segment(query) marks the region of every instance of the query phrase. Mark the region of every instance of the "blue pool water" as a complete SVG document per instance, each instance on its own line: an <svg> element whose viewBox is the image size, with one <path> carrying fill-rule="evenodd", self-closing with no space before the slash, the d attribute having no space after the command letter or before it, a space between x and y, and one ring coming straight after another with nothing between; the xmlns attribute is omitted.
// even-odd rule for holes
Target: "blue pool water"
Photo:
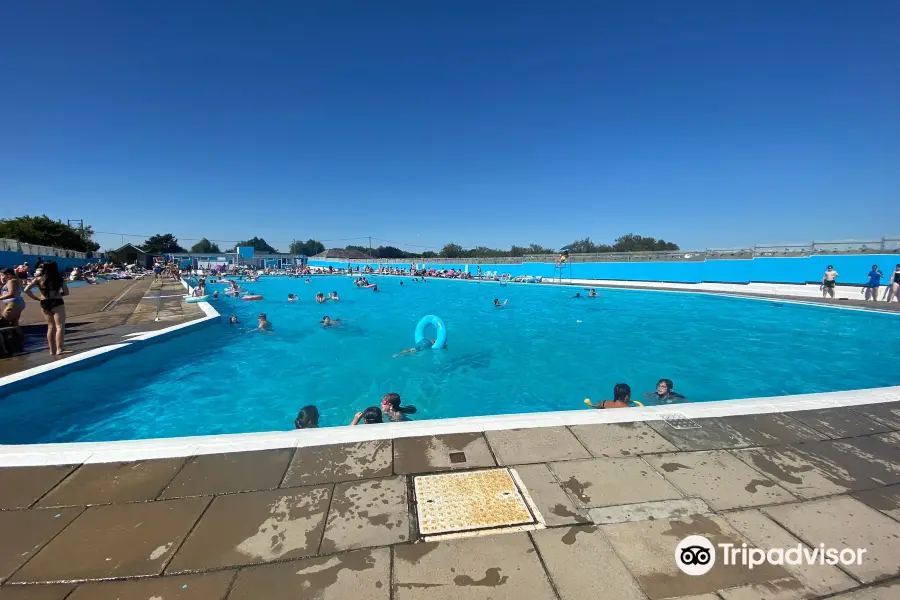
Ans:
<svg viewBox="0 0 900 600"><path fill-rule="evenodd" d="M382 394L393 391L418 408L417 419L576 409L584 408L583 398L608 399L616 382L629 382L637 398L667 376L692 402L876 387L900 384L900 347L895 341L898 316L705 295L631 290L602 290L602 298L571 299L580 288L432 280L424 284L388 277L377 278L381 292L355 288L350 277L318 276L309 285L298 279L270 278L245 286L266 298L258 303L223 298L214 305L225 317L235 312L243 325L216 324L67 375L48 375L46 384L0 399L0 444L110 440L291 429L298 409L307 404L318 405L323 426L348 424L356 411L379 404ZM449 348L395 358L391 355L412 346L416 323L426 313L442 316L449 330ZM276 330L270 336L252 332L257 312L265 311ZM342 301L318 306L313 300L316 291L338 290ZM325 313L344 322L340 328L324 329L317 323ZM494 297L511 300L507 309L492 308ZM302 301L287 303L288 292L298 293Z"/></svg>

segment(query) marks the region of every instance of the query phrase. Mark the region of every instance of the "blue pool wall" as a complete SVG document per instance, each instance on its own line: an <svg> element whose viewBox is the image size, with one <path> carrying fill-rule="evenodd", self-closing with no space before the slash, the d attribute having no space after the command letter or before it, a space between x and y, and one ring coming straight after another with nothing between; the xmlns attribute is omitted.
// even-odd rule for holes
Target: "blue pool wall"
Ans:
<svg viewBox="0 0 900 600"><path fill-rule="evenodd" d="M21 252L5 251L0 251L0 267L4 268L17 266L28 260L30 266L33 268L39 258L43 258L46 261L53 260L57 262L61 270L77 267L81 267L88 263L94 262L98 262L99 258L86 259L80 258L70 258L47 255L39 255L25 254Z"/></svg>
<svg viewBox="0 0 900 600"><path fill-rule="evenodd" d="M747 259L727 259L696 261L671 261L571 263L571 275L567 268L562 278L683 283L769 283L802 284L820 281L827 266L832 264L839 274L838 282L844 284L864 284L869 280L867 275L875 263L884 274L883 283L887 281L896 264L900 263L900 254L863 254L859 255L818 255L799 257L758 257ZM516 276L529 275L550 278L558 276L553 263L526 262L522 264L473 263L468 265L469 272L475 274L479 265L485 271L495 271ZM344 268L348 260L309 260L309 266ZM426 268L466 270L466 264L435 264L425 262ZM350 260L354 268L368 266L377 269L381 263L375 262L366 263ZM389 266L404 266L393 263Z"/></svg>

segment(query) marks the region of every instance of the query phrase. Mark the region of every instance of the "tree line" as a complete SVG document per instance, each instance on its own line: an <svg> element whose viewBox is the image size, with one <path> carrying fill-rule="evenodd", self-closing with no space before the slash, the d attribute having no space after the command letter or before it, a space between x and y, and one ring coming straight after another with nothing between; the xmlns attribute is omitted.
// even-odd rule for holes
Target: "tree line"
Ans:
<svg viewBox="0 0 900 600"><path fill-rule="evenodd" d="M153 235L139 246L143 251L153 254L172 254L188 252L203 254L215 254L223 252L218 244L211 241L207 238L203 238L188 249L180 245L178 239L171 233ZM324 251L325 247L319 240L309 239L305 241L295 240L290 244L288 252L293 255L300 255L311 256ZM233 246L224 250L227 254L236 252L237 247L253 247L256 252L274 254L279 252L276 248L266 242L264 238L254 236L254 237L237 243Z"/></svg>
<svg viewBox="0 0 900 600"><path fill-rule="evenodd" d="M26 215L21 217L0 220L0 238L8 238L24 243L47 246L67 250L82 252L92 252L100 249L100 245L92 240L94 233L90 225L86 225L82 228L75 228L59 220L52 220L47 215L35 216Z"/></svg>

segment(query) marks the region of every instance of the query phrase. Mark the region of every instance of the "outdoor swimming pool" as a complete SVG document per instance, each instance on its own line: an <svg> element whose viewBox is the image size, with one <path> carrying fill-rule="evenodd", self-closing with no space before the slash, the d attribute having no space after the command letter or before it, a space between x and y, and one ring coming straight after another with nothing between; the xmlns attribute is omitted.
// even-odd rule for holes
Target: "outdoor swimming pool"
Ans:
<svg viewBox="0 0 900 600"><path fill-rule="evenodd" d="M394 277L369 277L382 291L357 289L347 276L314 276L310 285L302 280L274 277L244 286L266 297L262 302L246 302L224 298L214 303L224 322L118 356L100 365L62 375L46 373L43 385L9 395L0 402L0 440L1 444L115 440L293 429L293 419L304 404L318 405L322 426L347 425L357 410L379 405L382 394L393 391L418 408L417 419L581 409L584 398L609 399L615 382L629 383L637 400L663 377L675 380L677 390L693 402L877 387L900 384L900 346L894 342L899 316L697 294L604 289L600 298L571 299L584 288L431 280L421 284ZM415 325L426 313L441 316L449 329L449 348L393 358L394 354L413 345ZM266 312L276 331L270 335L252 332L258 312ZM338 290L342 301L316 305L314 294ZM324 329L318 323L324 314L343 320L340 328ZM508 308L494 309L493 298L510 299ZM224 323L231 312L243 323L232 327ZM289 291L300 295L299 303L286 302Z"/></svg>

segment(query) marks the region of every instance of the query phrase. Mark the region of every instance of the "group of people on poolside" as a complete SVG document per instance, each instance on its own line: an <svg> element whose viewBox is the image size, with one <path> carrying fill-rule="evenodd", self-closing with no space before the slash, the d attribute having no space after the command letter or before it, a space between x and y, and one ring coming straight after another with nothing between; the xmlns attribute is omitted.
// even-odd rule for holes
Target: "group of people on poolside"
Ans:
<svg viewBox="0 0 900 600"><path fill-rule="evenodd" d="M868 280L861 291L864 295L866 301L879 302L879 290L882 285L882 279L884 275L877 265L873 265L867 276ZM889 303L894 299L900 302L900 264L897 264L887 283L882 299ZM823 298L834 298L836 284L839 273L829 264L822 278L820 287Z"/></svg>
<svg viewBox="0 0 900 600"><path fill-rule="evenodd" d="M671 404L687 400L684 396L674 391L674 383L669 379L664 379L659 380L655 391L644 393L644 400L654 402L657 404ZM618 383L614 386L613 393L613 399L609 400L604 400L597 404L593 404L587 401L593 408L599 409L622 408L632 407L638 405L631 399L631 389L629 385L624 383Z"/></svg>
<svg viewBox="0 0 900 600"><path fill-rule="evenodd" d="M6 350L21 351L24 346L24 335L19 324L25 305L23 293L38 302L47 324L47 341L50 354L59 355L67 353L65 346L65 332L66 314L64 297L70 293L56 261L42 261L35 269L34 276L28 279L27 263L23 264L24 269L16 270L8 268L0 272L0 307L0 326L12 328L13 336L9 339L13 347ZM2 345L6 348L6 337ZM35 289L39 295L34 294Z"/></svg>
<svg viewBox="0 0 900 600"><path fill-rule="evenodd" d="M373 424L388 422L394 422L409 421L408 415L417 413L417 409L413 406L401 406L401 399L399 394L391 392L384 395L381 400L380 406L371 406L362 411L356 413L350 425ZM317 428L319 424L319 412L315 405L309 405L302 408L294 422L295 429L304 429Z"/></svg>

